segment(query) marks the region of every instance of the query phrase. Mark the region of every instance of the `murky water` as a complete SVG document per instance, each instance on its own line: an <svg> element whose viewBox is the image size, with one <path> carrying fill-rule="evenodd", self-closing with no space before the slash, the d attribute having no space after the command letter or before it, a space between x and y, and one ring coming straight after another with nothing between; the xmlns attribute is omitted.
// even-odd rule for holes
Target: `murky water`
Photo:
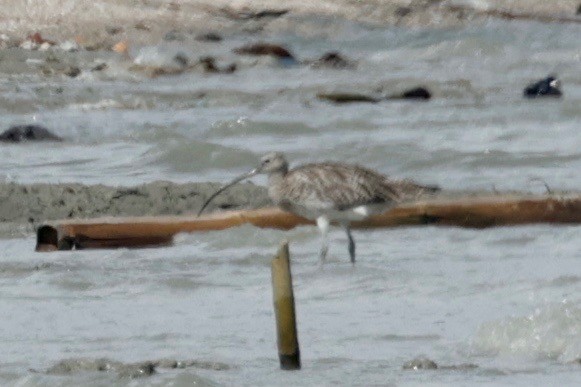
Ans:
<svg viewBox="0 0 581 387"><path fill-rule="evenodd" d="M356 233L358 264L349 265L345 236L338 230L332 233L330 262L322 268L317 265L318 233L312 227L283 232L244 227L223 232L178 236L175 246L163 249L34 253L32 237L0 241L0 301L3 318L0 327L0 385L125 385L133 383L102 372L60 377L28 371L45 369L64 358L106 357L127 362L164 358L197 359L229 363L230 370L165 370L134 385L443 385L577 385L581 380L579 364L570 363L581 356L581 273L579 265L581 227L545 225L484 230L422 227ZM58 54L86 69L102 61L110 66L103 72L86 71L77 78L41 75L39 69L48 54L11 50L0 53L0 111L3 126L36 121L69 140L58 144L1 145L0 178L18 182L76 182L132 185L161 179L176 181L225 181L254 165L259 155L268 150L282 150L295 162L330 159L361 163L398 177L409 177L450 188L545 191L543 182L557 189L581 188L581 132L580 26L492 22L478 27L433 31L371 28L335 21L334 33L317 36L290 34L271 39L286 44L301 59L316 58L326 51L337 50L358 62L357 70L323 70L234 57L229 50L255 38L251 35L227 39L218 45L166 43L152 51L163 56L182 51L195 58L212 52L224 63L238 60L240 70L229 76L196 72L152 79L127 69L130 65L112 53ZM269 261L283 237L291 240L303 370L294 374L278 370L270 282ZM381 95L424 84L434 92L432 102L389 102L336 106L316 99L318 91L352 91ZM565 96L559 100L524 100L521 96L525 84L553 72L560 75ZM477 369L402 371L402 364L422 354L442 365L477 364ZM145 52L133 47L133 56Z"/></svg>

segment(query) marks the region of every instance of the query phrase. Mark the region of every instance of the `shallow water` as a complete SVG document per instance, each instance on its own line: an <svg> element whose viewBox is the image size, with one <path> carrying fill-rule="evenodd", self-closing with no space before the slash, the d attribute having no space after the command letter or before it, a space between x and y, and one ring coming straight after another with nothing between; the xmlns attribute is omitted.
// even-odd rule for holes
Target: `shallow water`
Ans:
<svg viewBox="0 0 581 387"><path fill-rule="evenodd" d="M28 368L44 370L62 358L87 357L109 357L128 362L160 358L197 359L223 362L233 367L222 371L196 370L162 371L159 375L139 381L139 385L157 385L171 381L186 386L195 377L223 385L353 385L481 383L529 385L532 379L542 384L579 382L579 366L568 363L581 355L579 294L581 278L575 271L578 255L579 227L530 226L479 231L450 228L415 228L355 233L361 252L355 268L348 263L344 236L333 232L329 263L321 268L312 253L318 249L318 240L308 227L284 233L247 227L223 232L179 236L174 246L165 249L63 252L51 254L31 253L32 239L3 241L0 266L3 319L1 361L5 383L22 382L26 385L76 385L81 379L98 385L103 379L124 384L123 380L101 375L67 377L25 373ZM290 238L303 368L303 372L293 373L278 371L270 281L269 261L279 241L285 237ZM429 356L441 365L478 364L477 369L430 371L403 371L401 366L418 355Z"/></svg>
<svg viewBox="0 0 581 387"><path fill-rule="evenodd" d="M579 364L570 363L581 356L581 274L578 263L581 227L543 225L483 230L424 227L354 233L358 244L358 262L354 268L348 262L345 236L339 230L331 233L331 261L322 268L317 265L318 232L308 227L282 232L244 227L223 232L179 236L174 246L162 249L33 253L33 238L0 240L0 302L4 317L0 329L0 385L125 385L134 383L105 373L53 376L28 371L46 369L63 358L106 357L128 362L169 357L223 362L232 366L231 370L167 370L134 385L443 385L575 385L581 381ZM0 176L10 182L76 182L132 185L156 180L189 181L224 181L252 167L262 152L281 149L295 162L330 159L361 163L398 177L408 177L449 188L545 191L544 182L557 189L580 189L581 139L579 128L581 92L579 26L492 22L470 28L432 31L372 28L335 20L334 34L302 36L296 33L272 38L289 46L300 59L314 58L332 49L359 61L356 71L317 70L304 66L282 67L275 63L236 58L228 51L255 37L229 37L217 47L197 43L159 46L150 53L183 51L196 58L210 52L219 54L220 62L241 61L240 70L232 75L207 75L195 71L177 76L151 79L128 70L129 65L112 53L60 54L88 69L93 62L106 61L110 68L103 73L84 72L78 79L39 75L38 66L47 54L16 50L4 51L0 63L0 112L3 126L35 122L45 125L69 141L57 144L2 145ZM283 237L291 240L303 370L295 373L278 371L270 282L269 261ZM316 99L318 91L354 91L382 95L421 84L431 88L435 97L431 102L389 102L336 106ZM526 83L554 72L563 80L564 99L529 101L520 96ZM422 354L442 365L477 364L478 369L403 371L401 365Z"/></svg>

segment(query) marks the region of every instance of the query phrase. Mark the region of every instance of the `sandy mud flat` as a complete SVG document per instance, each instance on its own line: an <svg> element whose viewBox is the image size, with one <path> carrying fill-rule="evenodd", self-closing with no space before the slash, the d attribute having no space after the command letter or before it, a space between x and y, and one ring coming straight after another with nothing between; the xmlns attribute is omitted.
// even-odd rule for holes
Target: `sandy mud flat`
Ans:
<svg viewBox="0 0 581 387"><path fill-rule="evenodd" d="M219 184L206 183L177 184L169 182L153 182L148 184L132 187L115 187L100 185L62 184L20 184L6 183L0 184L0 223L0 236L10 237L31 233L38 224L50 220L74 218L90 218L106 216L184 215L197 213L206 198L219 188ZM221 209L256 208L270 204L265 188L251 184L240 184L218 196L208 207L208 212Z"/></svg>

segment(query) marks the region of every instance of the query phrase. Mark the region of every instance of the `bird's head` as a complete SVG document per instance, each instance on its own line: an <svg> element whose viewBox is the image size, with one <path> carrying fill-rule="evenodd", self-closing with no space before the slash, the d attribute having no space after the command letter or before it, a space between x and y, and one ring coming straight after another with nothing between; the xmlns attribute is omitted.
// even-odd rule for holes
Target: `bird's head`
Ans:
<svg viewBox="0 0 581 387"><path fill-rule="evenodd" d="M202 206L198 213L198 217L210 202L219 194L230 187L242 181L258 174L267 174L280 173L285 174L288 170L288 164L283 154L276 152L272 152L263 156L261 159L260 165L249 172L239 176L226 185L219 189L210 196Z"/></svg>
<svg viewBox="0 0 581 387"><path fill-rule="evenodd" d="M261 157L260 165L251 172L253 174L268 174L280 172L285 173L288 171L288 164L283 154L278 152L271 152Z"/></svg>

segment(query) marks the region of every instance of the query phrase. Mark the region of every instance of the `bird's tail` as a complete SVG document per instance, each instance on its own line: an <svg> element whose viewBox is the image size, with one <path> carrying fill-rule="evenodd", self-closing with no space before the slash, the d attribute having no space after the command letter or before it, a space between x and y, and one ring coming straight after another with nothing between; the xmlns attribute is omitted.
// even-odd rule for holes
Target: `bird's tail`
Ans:
<svg viewBox="0 0 581 387"><path fill-rule="evenodd" d="M399 181L395 188L400 200L403 201L410 200L414 200L424 196L432 195L442 190L438 185L425 185L419 184L413 181L408 179L404 179Z"/></svg>

